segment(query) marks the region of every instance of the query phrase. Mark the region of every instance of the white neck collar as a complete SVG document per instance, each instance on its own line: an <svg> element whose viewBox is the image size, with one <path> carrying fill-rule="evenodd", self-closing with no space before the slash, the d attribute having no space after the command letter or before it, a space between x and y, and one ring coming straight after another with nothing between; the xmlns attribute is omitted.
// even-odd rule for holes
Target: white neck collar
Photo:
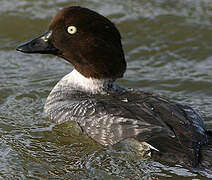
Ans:
<svg viewBox="0 0 212 180"><path fill-rule="evenodd" d="M65 76L60 80L58 84L55 88L59 85L60 86L70 86L75 89L80 90L94 94L112 92L118 91L125 90L113 82L115 81L114 80L108 79L101 79L87 78L85 77L76 70L74 69L73 71Z"/></svg>

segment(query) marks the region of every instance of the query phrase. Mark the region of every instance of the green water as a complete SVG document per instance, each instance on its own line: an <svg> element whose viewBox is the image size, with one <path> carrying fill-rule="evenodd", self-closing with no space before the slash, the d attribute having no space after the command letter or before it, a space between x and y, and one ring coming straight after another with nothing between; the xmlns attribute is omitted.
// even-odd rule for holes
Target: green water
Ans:
<svg viewBox="0 0 212 180"><path fill-rule="evenodd" d="M178 165L163 164L158 162L142 160L136 157L129 156L130 152L119 151L115 148L102 148L73 128L71 123L54 126L43 114L43 107L47 96L57 81L72 70L72 66L57 57L44 55L27 55L15 51L16 46L20 43L35 37L46 30L51 19L60 8L72 5L81 5L92 9L106 16L116 24L122 35L122 40L128 65L128 69L124 78L118 81L124 86L138 88L162 94L174 100L191 106L198 111L205 120L206 126L212 130L212 34L212 28L211 24L212 18L212 2L208 0L103 0L78 1L65 0L0 0L0 11L0 179L124 179L171 179L208 179L212 176L205 174L200 175Z"/></svg>

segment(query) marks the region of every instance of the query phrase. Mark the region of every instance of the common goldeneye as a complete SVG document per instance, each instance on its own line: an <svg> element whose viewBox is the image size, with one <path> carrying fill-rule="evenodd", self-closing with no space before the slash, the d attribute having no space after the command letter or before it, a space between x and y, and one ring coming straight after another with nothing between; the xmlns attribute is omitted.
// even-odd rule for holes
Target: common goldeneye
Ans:
<svg viewBox="0 0 212 180"><path fill-rule="evenodd" d="M124 53L122 47L120 33L112 22L103 16L91 10L77 6L73 6L61 10L52 20L48 31L39 37L19 46L16 50L26 53L31 53L52 54L64 58L74 66L74 70L69 74L62 78L53 89L47 99L44 110L54 122L60 123L68 121L76 121L85 133L94 140L102 145L113 145L125 139L132 138L140 142L145 142L151 145L152 149L152 156L163 160L176 162L193 167L212 167L212 132L206 129L202 119L191 107L173 102L152 93L140 91L124 88L115 83L115 80L122 77L126 69L126 63Z"/></svg>

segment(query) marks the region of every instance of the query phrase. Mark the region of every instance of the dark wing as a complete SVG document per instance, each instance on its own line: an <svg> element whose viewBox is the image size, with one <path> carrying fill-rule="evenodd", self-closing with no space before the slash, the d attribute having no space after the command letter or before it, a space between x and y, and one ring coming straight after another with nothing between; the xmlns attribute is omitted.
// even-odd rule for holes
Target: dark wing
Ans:
<svg viewBox="0 0 212 180"><path fill-rule="evenodd" d="M154 140L161 138L168 142L172 142L172 146L176 146L194 159L195 163L198 159L199 147L207 142L207 138L205 134L205 131L202 120L196 112L192 108L168 101L158 96L148 93L132 91L120 94L116 93L108 95L90 95L80 92L73 93L73 90L71 94L67 93L62 95L55 96L58 101L50 102L52 101L47 102L47 106L53 106L47 112L55 122L62 122L70 120L78 122L81 127L89 136L102 145L112 145L127 138L134 138L140 141L145 141L150 142L160 150L160 147L164 145L162 141L161 144L157 144Z"/></svg>
<svg viewBox="0 0 212 180"><path fill-rule="evenodd" d="M197 166L199 162L200 148L202 145L207 143L207 137L205 128L201 117L191 107L168 101L160 97L154 97L146 99L146 104L154 109L154 112L160 116L161 120L171 128L175 135L175 138L168 137L164 138L157 137L153 140L150 140L150 143L153 143L155 147L162 151L162 148L168 154L172 153L176 153L177 156L187 156L177 159L183 159L192 166Z"/></svg>

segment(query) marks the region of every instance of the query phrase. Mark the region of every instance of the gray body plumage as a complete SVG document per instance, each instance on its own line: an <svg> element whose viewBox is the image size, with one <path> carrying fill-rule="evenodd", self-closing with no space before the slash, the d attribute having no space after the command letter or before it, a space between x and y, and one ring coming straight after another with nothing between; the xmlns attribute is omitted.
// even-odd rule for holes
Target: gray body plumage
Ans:
<svg viewBox="0 0 212 180"><path fill-rule="evenodd" d="M79 90L79 88L75 88L73 84L63 79L55 87L47 99L45 106L45 111L54 122L60 123L68 121L76 121L86 134L97 142L103 145L112 145L129 138L133 138L141 142L146 141L156 148L160 150L160 153L170 153L182 158L186 162L192 165L198 164L198 155L201 146L207 143L207 135L201 118L192 108L172 102L153 94L140 91L127 90L120 88L113 90L109 88L101 93L95 94ZM165 148L164 144L168 145ZM175 156L173 159L177 159Z"/></svg>

